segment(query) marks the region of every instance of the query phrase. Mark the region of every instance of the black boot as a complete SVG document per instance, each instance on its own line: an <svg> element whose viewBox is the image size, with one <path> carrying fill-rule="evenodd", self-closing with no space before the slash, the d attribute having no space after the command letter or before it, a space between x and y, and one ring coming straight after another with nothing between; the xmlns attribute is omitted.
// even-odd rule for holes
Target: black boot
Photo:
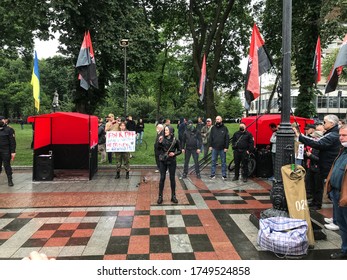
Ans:
<svg viewBox="0 0 347 280"><path fill-rule="evenodd" d="M171 201L172 202L177 204L178 202L178 201L175 194L172 194Z"/></svg>
<svg viewBox="0 0 347 280"><path fill-rule="evenodd" d="M163 198L162 194L159 194L157 202L157 204L162 204L163 202Z"/></svg>
<svg viewBox="0 0 347 280"><path fill-rule="evenodd" d="M129 179L129 171L127 171L126 174L126 179Z"/></svg>
<svg viewBox="0 0 347 280"><path fill-rule="evenodd" d="M119 179L120 177L120 171L117 171L115 178L115 179Z"/></svg>
<svg viewBox="0 0 347 280"><path fill-rule="evenodd" d="M14 186L14 184L12 180L12 175L8 176L8 186L10 187Z"/></svg>

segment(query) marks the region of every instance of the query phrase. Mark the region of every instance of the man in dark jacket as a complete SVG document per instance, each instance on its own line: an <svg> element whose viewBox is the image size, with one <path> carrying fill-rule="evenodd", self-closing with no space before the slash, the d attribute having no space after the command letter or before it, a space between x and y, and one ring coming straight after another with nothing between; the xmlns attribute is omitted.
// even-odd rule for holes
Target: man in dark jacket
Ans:
<svg viewBox="0 0 347 280"><path fill-rule="evenodd" d="M298 141L313 148L319 150L319 160L318 164L321 175L324 182L327 177L333 163L335 159L339 152L341 145L339 138L338 117L335 115L326 115L324 118L324 125L325 131L322 137L317 140L313 139L312 137L308 137L303 135L297 130L295 130L296 136L299 137Z"/></svg>
<svg viewBox="0 0 347 280"><path fill-rule="evenodd" d="M0 166L3 163L6 174L8 178L8 186L12 187L14 185L12 179L12 175L11 160L13 161L15 157L16 143L15 137L13 131L14 133L14 130L7 126L4 121L3 122L4 117L0 117Z"/></svg>
<svg viewBox="0 0 347 280"><path fill-rule="evenodd" d="M248 175L248 164L249 156L250 152L254 149L254 142L252 134L246 130L246 126L244 123L240 123L239 130L235 132L232 138L232 145L234 157L235 169L235 175L232 180L235 181L239 179L240 167L241 161L243 166L242 170L242 174L243 182L247 182Z"/></svg>
<svg viewBox="0 0 347 280"><path fill-rule="evenodd" d="M221 116L217 116L215 124L211 129L210 136L210 145L211 143L210 150L212 151L212 155L211 172L210 179L215 179L216 167L217 160L219 155L221 159L222 166L222 179L224 180L227 178L226 173L227 169L226 164L226 152L228 151L229 143L229 133L227 127L223 124Z"/></svg>
<svg viewBox="0 0 347 280"><path fill-rule="evenodd" d="M189 162L192 155L194 161L195 171L197 178L201 178L200 174L200 170L199 166L198 157L201 151L200 147L202 146L202 140L200 131L198 131L196 127L194 127L193 123L190 119L187 123L187 127L183 135L181 149L182 147L182 151L185 155L184 169L182 178L186 178L187 177Z"/></svg>

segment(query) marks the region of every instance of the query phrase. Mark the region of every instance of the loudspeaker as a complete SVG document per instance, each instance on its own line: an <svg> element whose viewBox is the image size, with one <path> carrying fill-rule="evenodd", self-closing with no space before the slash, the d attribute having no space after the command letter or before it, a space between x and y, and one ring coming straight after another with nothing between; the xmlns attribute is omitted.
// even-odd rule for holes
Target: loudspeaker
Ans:
<svg viewBox="0 0 347 280"><path fill-rule="evenodd" d="M41 155L36 158L35 167L35 176L34 180L37 181L52 181L54 176L53 160L52 155Z"/></svg>

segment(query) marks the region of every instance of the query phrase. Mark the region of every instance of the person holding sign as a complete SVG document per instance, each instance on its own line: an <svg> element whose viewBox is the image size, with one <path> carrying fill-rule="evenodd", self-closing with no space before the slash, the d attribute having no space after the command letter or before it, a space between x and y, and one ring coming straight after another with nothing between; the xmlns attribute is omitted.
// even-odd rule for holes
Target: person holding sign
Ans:
<svg viewBox="0 0 347 280"><path fill-rule="evenodd" d="M116 164L116 174L115 179L119 179L120 177L120 173L122 164L122 162L126 172L126 179L129 179L129 173L130 169L129 164L130 153L128 152L115 152ZM122 131L127 131L125 122L121 122L119 126L121 132Z"/></svg>
<svg viewBox="0 0 347 280"><path fill-rule="evenodd" d="M158 141L159 163L160 176L159 189L159 196L156 204L163 204L163 192L167 169L169 172L171 191L171 202L178 203L176 196L176 188L175 175L177 163L176 162L176 156L182 153L179 140L174 137L174 129L170 126L166 126L164 129L164 134L158 137Z"/></svg>

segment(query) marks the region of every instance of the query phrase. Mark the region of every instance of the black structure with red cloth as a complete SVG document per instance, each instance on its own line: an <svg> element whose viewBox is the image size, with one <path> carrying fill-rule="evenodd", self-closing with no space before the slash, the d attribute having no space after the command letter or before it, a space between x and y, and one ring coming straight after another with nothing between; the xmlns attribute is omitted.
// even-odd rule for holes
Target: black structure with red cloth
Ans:
<svg viewBox="0 0 347 280"><path fill-rule="evenodd" d="M98 168L97 164L98 150L98 117L79 113L67 112L58 112L56 113L46 114L28 117L28 121L33 123L34 132L33 141L33 147L34 151L33 160L33 181L53 180L53 170L83 170L88 171L90 181ZM51 169L43 173L47 173L42 176L42 165L51 166Z"/></svg>

